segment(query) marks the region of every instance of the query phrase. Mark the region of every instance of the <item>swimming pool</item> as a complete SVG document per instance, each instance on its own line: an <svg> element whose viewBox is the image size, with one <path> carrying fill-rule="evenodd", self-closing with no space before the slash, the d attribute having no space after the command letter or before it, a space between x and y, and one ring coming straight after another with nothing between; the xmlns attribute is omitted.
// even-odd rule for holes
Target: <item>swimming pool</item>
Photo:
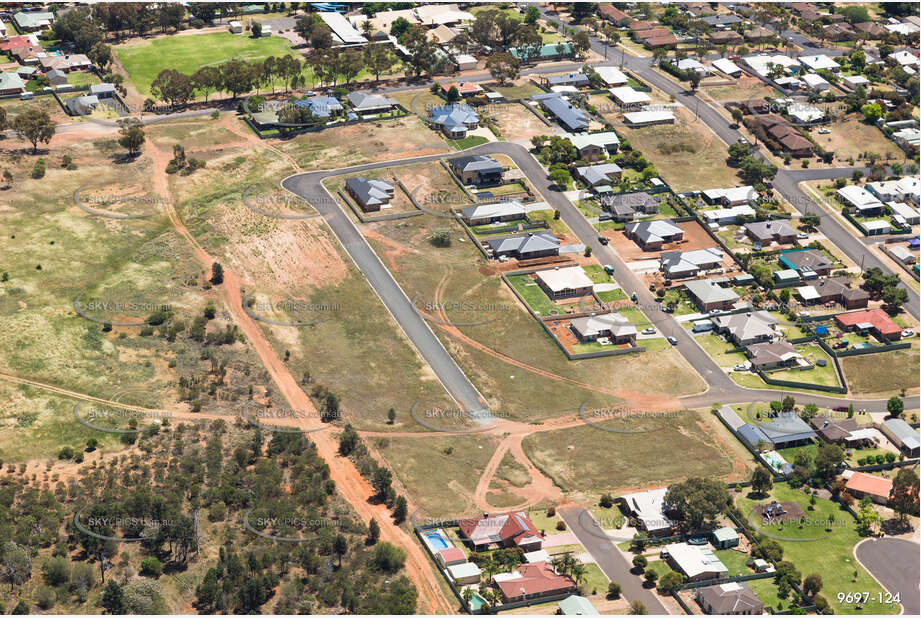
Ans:
<svg viewBox="0 0 921 618"><path fill-rule="evenodd" d="M470 599L469 604L471 611L477 611L483 608L486 604L486 600L481 596L477 593L474 593L473 597Z"/></svg>
<svg viewBox="0 0 921 618"><path fill-rule="evenodd" d="M776 471L783 471L784 465L788 463L780 454L775 451L770 451L763 454L764 459L767 460Z"/></svg>
<svg viewBox="0 0 921 618"><path fill-rule="evenodd" d="M452 547L452 545L442 530L432 530L430 531L426 531L423 535L427 543L432 551L438 551Z"/></svg>

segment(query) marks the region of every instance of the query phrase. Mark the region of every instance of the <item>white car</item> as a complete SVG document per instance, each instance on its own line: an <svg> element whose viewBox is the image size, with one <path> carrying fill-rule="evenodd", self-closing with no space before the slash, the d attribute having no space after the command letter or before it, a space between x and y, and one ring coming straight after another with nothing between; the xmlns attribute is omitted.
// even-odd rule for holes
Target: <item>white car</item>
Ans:
<svg viewBox="0 0 921 618"><path fill-rule="evenodd" d="M641 332L642 334L647 335L655 334L656 333L656 329L652 327L647 327L649 328L644 328Z"/></svg>
<svg viewBox="0 0 921 618"><path fill-rule="evenodd" d="M801 233L797 233L797 238L800 239L808 239L809 235L807 233L799 232Z"/></svg>
<svg viewBox="0 0 921 618"><path fill-rule="evenodd" d="M818 131L819 134L829 134L830 132L831 131L827 128L823 128L825 127L821 128Z"/></svg>
<svg viewBox="0 0 921 618"><path fill-rule="evenodd" d="M914 335L914 331L911 329L906 329L902 331L901 336L904 337L911 337Z"/></svg>
<svg viewBox="0 0 921 618"><path fill-rule="evenodd" d="M742 364L738 364L734 366L733 370L741 372L741 371L745 371L749 368L746 365Z"/></svg>

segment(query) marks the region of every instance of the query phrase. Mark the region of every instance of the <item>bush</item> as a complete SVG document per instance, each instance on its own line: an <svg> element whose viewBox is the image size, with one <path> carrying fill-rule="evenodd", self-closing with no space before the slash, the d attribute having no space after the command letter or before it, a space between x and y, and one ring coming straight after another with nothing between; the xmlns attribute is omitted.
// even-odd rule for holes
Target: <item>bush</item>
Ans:
<svg viewBox="0 0 921 618"><path fill-rule="evenodd" d="M44 610L48 610L55 604L56 598L55 592L52 588L45 586L37 588L35 595L36 602L39 607Z"/></svg>
<svg viewBox="0 0 921 618"><path fill-rule="evenodd" d="M620 598L622 588L620 584L615 582L610 582L608 587L607 596L609 599L616 600Z"/></svg>
<svg viewBox="0 0 921 618"><path fill-rule="evenodd" d="M171 162L166 166L166 170L165 170L167 174L174 174L178 172L179 170L178 166L173 162Z"/></svg>
<svg viewBox="0 0 921 618"><path fill-rule="evenodd" d="M646 568L648 562L646 557L642 555L638 555L633 558L632 562L634 567L638 570L642 570Z"/></svg>
<svg viewBox="0 0 921 618"><path fill-rule="evenodd" d="M556 522L556 530L561 531L565 531L566 529L566 525L564 521L560 520Z"/></svg>
<svg viewBox="0 0 921 618"><path fill-rule="evenodd" d="M46 166L45 162L43 158L39 158L35 163L32 170L31 175L32 179L39 179L45 177Z"/></svg>
<svg viewBox="0 0 921 618"><path fill-rule="evenodd" d="M61 461L62 460L72 459L74 455L73 449L69 446L63 446L59 452L58 457Z"/></svg>
<svg viewBox="0 0 921 618"><path fill-rule="evenodd" d="M163 566L160 560L156 556L151 556L141 561L141 565L140 574L152 577L159 577L163 571Z"/></svg>
<svg viewBox="0 0 921 618"><path fill-rule="evenodd" d="M599 503L602 508L611 508L614 503L613 498L610 493L606 493L601 496Z"/></svg>

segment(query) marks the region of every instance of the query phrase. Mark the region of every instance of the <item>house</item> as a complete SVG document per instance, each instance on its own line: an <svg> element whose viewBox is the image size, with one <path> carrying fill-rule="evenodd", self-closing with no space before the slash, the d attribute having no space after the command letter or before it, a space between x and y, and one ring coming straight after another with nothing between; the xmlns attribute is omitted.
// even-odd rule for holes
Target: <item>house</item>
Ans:
<svg viewBox="0 0 921 618"><path fill-rule="evenodd" d="M570 132L583 131L587 129L589 125L589 121L587 115L581 110L572 105L565 97L558 93L552 93L552 96L548 95L535 95L532 99L538 100L543 108L554 117L565 130Z"/></svg>
<svg viewBox="0 0 921 618"><path fill-rule="evenodd" d="M645 251L653 251L660 250L664 244L683 240L684 230L679 227L670 219L644 221L625 225L625 233L627 237L632 239Z"/></svg>
<svg viewBox="0 0 921 618"><path fill-rule="evenodd" d="M899 179L886 181L870 182L866 184L866 189L882 202L898 202L908 200L914 200L917 204L917 197L920 190L921 192L921 179L906 176Z"/></svg>
<svg viewBox="0 0 921 618"><path fill-rule="evenodd" d="M35 66L27 65L21 65L16 68L16 73L22 78L27 81L35 77L39 71ZM66 74L65 79L66 81Z"/></svg>
<svg viewBox="0 0 921 618"><path fill-rule="evenodd" d="M573 72L565 74L554 75L544 78L544 82L550 87L557 86L572 86L578 88L587 87L591 83L588 77L583 72Z"/></svg>
<svg viewBox="0 0 921 618"><path fill-rule="evenodd" d="M814 149L814 145L796 129L789 125L780 117L779 123L767 118L774 115L761 116L761 123L766 129L767 134L778 142L782 149L794 156L811 156Z"/></svg>
<svg viewBox="0 0 921 618"><path fill-rule="evenodd" d="M468 12L460 10L458 4L422 4L413 9L421 24L431 26L440 24L449 25L453 25L471 21L475 19L474 15Z"/></svg>
<svg viewBox="0 0 921 618"><path fill-rule="evenodd" d="M599 77L607 86L619 86L626 85L629 80L628 76L617 68L612 66L598 66L593 68Z"/></svg>
<svg viewBox="0 0 921 618"><path fill-rule="evenodd" d="M692 71L698 74L699 76L704 77L711 73L710 69L697 60L692 58L685 58L678 61L676 65L679 70L684 71Z"/></svg>
<svg viewBox="0 0 921 618"><path fill-rule="evenodd" d="M824 415L818 415L810 419L810 424L818 434L820 438L826 442L850 446L855 446L874 443L875 430L861 427L854 418L834 419Z"/></svg>
<svg viewBox="0 0 921 618"><path fill-rule="evenodd" d="M782 269L772 273L772 278L776 285L785 287L790 284L794 284L800 281L800 275L796 270L790 269Z"/></svg>
<svg viewBox="0 0 921 618"><path fill-rule="evenodd" d="M595 160L617 152L620 142L618 135L613 131L605 131L607 132L587 133L567 133L562 136L570 141L578 151L580 159L589 160Z"/></svg>
<svg viewBox="0 0 921 618"><path fill-rule="evenodd" d="M65 100L65 107L68 114L77 116L88 115L99 105L99 97L90 95L84 95Z"/></svg>
<svg viewBox="0 0 921 618"><path fill-rule="evenodd" d="M677 47L678 41L676 37L673 34L670 33L666 34L652 36L643 40L643 46L650 50L659 49L673 49Z"/></svg>
<svg viewBox="0 0 921 618"><path fill-rule="evenodd" d="M779 261L782 266L797 271L801 275L809 271L820 276L829 275L833 262L821 251L813 249L795 249L782 252Z"/></svg>
<svg viewBox="0 0 921 618"><path fill-rule="evenodd" d="M40 57L41 57L46 53L43 47L31 44L14 48L9 51L9 55L20 64L34 64L38 62Z"/></svg>
<svg viewBox="0 0 921 618"><path fill-rule="evenodd" d="M712 27L726 27L735 24L741 23L744 20L736 15L732 14L719 14L717 15L711 15L701 18L701 21Z"/></svg>
<svg viewBox="0 0 921 618"><path fill-rule="evenodd" d="M620 182L623 171L621 167L614 163L608 163L589 166L585 166L576 168L576 174L580 178L590 187L596 187Z"/></svg>
<svg viewBox="0 0 921 618"><path fill-rule="evenodd" d="M478 64L477 58L468 54L456 54L454 57L454 62L458 71L464 71L476 69Z"/></svg>
<svg viewBox="0 0 921 618"><path fill-rule="evenodd" d="M866 307L869 300L869 294L861 288L850 288L850 280L846 277L834 277L816 280L811 285L807 285L796 288L797 295L807 304L813 303L824 304L835 302L842 304L846 309L853 309Z"/></svg>
<svg viewBox="0 0 921 618"><path fill-rule="evenodd" d="M25 84L18 74L12 72L8 73L4 72L0 74L0 95L11 95L20 94L25 91Z"/></svg>
<svg viewBox="0 0 921 618"><path fill-rule="evenodd" d="M503 166L491 156L485 155L474 155L447 160L450 168L464 185L484 186L502 183Z"/></svg>
<svg viewBox="0 0 921 618"><path fill-rule="evenodd" d="M651 97L644 92L637 91L628 86L623 86L609 89L612 98L622 107L637 106L651 102Z"/></svg>
<svg viewBox="0 0 921 618"><path fill-rule="evenodd" d="M101 83L99 84L91 85L89 89L89 94L101 98L115 98L117 93L115 84L110 83Z"/></svg>
<svg viewBox="0 0 921 618"><path fill-rule="evenodd" d="M573 56L574 52L573 46L569 43L549 43L536 48L532 46L524 46L512 48L508 51L512 56L525 62L537 60L544 61L555 60Z"/></svg>
<svg viewBox="0 0 921 618"><path fill-rule="evenodd" d="M878 339L893 340L900 340L902 329L880 308L861 311L837 314L835 320L841 328L861 332L872 332Z"/></svg>
<svg viewBox="0 0 921 618"><path fill-rule="evenodd" d="M843 83L852 89L856 89L858 86L862 86L866 88L870 82L867 78L862 75L849 75L842 78Z"/></svg>
<svg viewBox="0 0 921 618"><path fill-rule="evenodd" d="M726 549L738 546L740 541L739 535L734 528L728 527L722 527L715 530L711 534L711 542L717 550Z"/></svg>
<svg viewBox="0 0 921 618"><path fill-rule="evenodd" d="M599 12L602 16L604 18L613 24L619 26L625 26L633 19L628 14L608 3L599 4Z"/></svg>
<svg viewBox="0 0 921 618"><path fill-rule="evenodd" d="M560 615L580 616L585 615L599 615L598 611L587 598L576 595L570 595L570 596L558 602Z"/></svg>
<svg viewBox="0 0 921 618"><path fill-rule="evenodd" d="M641 111L625 113L624 116L625 123L634 128L664 124L673 124L675 121L675 116L673 112L668 110L644 110Z"/></svg>
<svg viewBox="0 0 921 618"><path fill-rule="evenodd" d="M601 207L608 211L613 215L613 219L617 221L628 221L632 220L637 212L647 215L657 213L659 209L659 201L653 196L646 192L634 192L632 193L622 193L610 195L603 195L600 199Z"/></svg>
<svg viewBox="0 0 921 618"><path fill-rule="evenodd" d="M526 211L523 205L516 200L477 205L461 210L462 219L469 225L475 226L479 225L526 219Z"/></svg>
<svg viewBox="0 0 921 618"><path fill-rule="evenodd" d="M298 100L294 102L294 107L308 108L312 115L319 118L328 119L337 112L343 111L344 107L337 98L328 96L314 96L304 99Z"/></svg>
<svg viewBox="0 0 921 618"><path fill-rule="evenodd" d="M720 58L713 61L712 64L718 70L732 77L739 77L742 73L742 69L733 62L727 58Z"/></svg>
<svg viewBox="0 0 921 618"><path fill-rule="evenodd" d="M663 252L660 256L660 270L665 273L667 278L672 279L695 277L702 271L712 270L721 267L724 256L723 252L715 247L690 251L675 251Z"/></svg>
<svg viewBox="0 0 921 618"><path fill-rule="evenodd" d="M795 365L803 358L788 341L780 340L777 341L751 344L746 347L746 353L753 367L764 370Z"/></svg>
<svg viewBox="0 0 921 618"><path fill-rule="evenodd" d="M756 26L743 33L745 40L754 43L760 43L768 41L777 35L773 31L761 26Z"/></svg>
<svg viewBox="0 0 921 618"><path fill-rule="evenodd" d="M441 24L431 29L426 32L427 39L437 45L444 45L449 43L457 37L457 33L446 25Z"/></svg>
<svg viewBox="0 0 921 618"><path fill-rule="evenodd" d="M333 41L345 45L361 45L367 43L367 39L340 13L333 11L318 12L320 17L331 30Z"/></svg>
<svg viewBox="0 0 921 618"><path fill-rule="evenodd" d="M744 37L732 30L719 30L708 35L708 40L714 45L734 45L742 43Z"/></svg>
<svg viewBox="0 0 921 618"><path fill-rule="evenodd" d="M816 92L822 92L826 91L831 87L830 83L821 76L815 73L807 73L802 76L802 81L812 90Z"/></svg>
<svg viewBox="0 0 921 618"><path fill-rule="evenodd" d="M781 67L783 74L789 74L792 68L800 66L797 60L784 55L776 54L772 55L766 54L758 54L744 57L742 60L761 76L766 78L770 77L773 67Z"/></svg>
<svg viewBox="0 0 921 618"><path fill-rule="evenodd" d="M883 505L887 504L892 488L892 480L863 473L855 470L852 475L846 480L845 485L849 494L859 500L866 496L868 497L875 503Z"/></svg>
<svg viewBox="0 0 921 618"><path fill-rule="evenodd" d="M750 206L746 204L742 204L728 208L724 208L709 210L705 210L700 212L701 217L709 224L714 224L718 226L735 224L739 222L740 218L752 218L757 216L757 212Z"/></svg>
<svg viewBox="0 0 921 618"><path fill-rule="evenodd" d="M794 413L782 413L774 421L753 425L749 424L739 428L739 432L751 445L757 447L758 443L762 443L770 448L784 448L809 443L818 436L806 422Z"/></svg>
<svg viewBox="0 0 921 618"><path fill-rule="evenodd" d="M921 441L918 430L913 429L910 425L900 418L894 418L883 420L879 427L883 434L907 456L915 458L921 454Z"/></svg>
<svg viewBox="0 0 921 618"><path fill-rule="evenodd" d="M592 315L579 318L575 318L570 321L570 328L581 343L595 341L601 338L608 338L614 343L635 343L637 331L627 318L616 312L611 312L598 315Z"/></svg>
<svg viewBox="0 0 921 618"><path fill-rule="evenodd" d="M861 22L853 25L854 30L863 35L869 39L878 39L885 35L887 31L876 23L874 22Z"/></svg>
<svg viewBox="0 0 921 618"><path fill-rule="evenodd" d="M20 11L12 15L13 21L20 32L34 32L44 30L50 27L54 20L54 14L50 12L28 12Z"/></svg>
<svg viewBox="0 0 921 618"><path fill-rule="evenodd" d="M832 41L849 41L857 39L859 36L857 32L849 25L844 23L835 23L824 26L823 29L825 38Z"/></svg>
<svg viewBox="0 0 921 618"><path fill-rule="evenodd" d="M664 500L668 487L621 495L616 500L631 519L636 520L637 528L646 532L651 536L666 536L670 534L675 524L667 515L667 510Z"/></svg>
<svg viewBox="0 0 921 618"><path fill-rule="evenodd" d="M685 287L692 299L702 311L706 312L731 309L735 303L739 300L738 294L729 288L724 288L709 280L695 280L684 283Z"/></svg>
<svg viewBox="0 0 921 618"><path fill-rule="evenodd" d="M790 244L794 242L796 238L796 232L787 219L780 219L778 220L746 223L744 226L746 234L755 242L765 246L773 242L780 244Z"/></svg>
<svg viewBox="0 0 921 618"><path fill-rule="evenodd" d="M753 186L740 186L738 187L706 190L701 193L705 202L709 204L720 204L727 207L745 204L750 204L757 201L758 197L758 193L754 190Z"/></svg>
<svg viewBox="0 0 921 618"><path fill-rule="evenodd" d="M238 21L230 21L228 24L228 29L231 33L236 34L241 34L244 30L242 23Z"/></svg>
<svg viewBox="0 0 921 618"><path fill-rule="evenodd" d="M578 297L590 295L593 289L593 283L585 273L581 266L571 266L569 267L558 267L553 269L538 271L536 275L538 284L551 299Z"/></svg>
<svg viewBox="0 0 921 618"><path fill-rule="evenodd" d="M487 243L496 258L510 256L520 260L532 259L559 254L560 240L550 232L530 232L526 234L488 240Z"/></svg>
<svg viewBox="0 0 921 618"><path fill-rule="evenodd" d="M756 594L745 583L737 582L731 582L723 584L698 588L696 592L695 598L705 614L718 615L764 615L764 604Z"/></svg>
<svg viewBox="0 0 921 618"><path fill-rule="evenodd" d="M57 69L52 69L45 74L48 79L50 84L54 86L68 83L68 79L67 75L64 71Z"/></svg>
<svg viewBox="0 0 921 618"><path fill-rule="evenodd" d="M448 93L452 88L456 88L459 94L464 97L474 96L483 92L483 89L477 83L461 81L459 82L453 82L441 84L441 91L444 93Z"/></svg>
<svg viewBox="0 0 921 618"><path fill-rule="evenodd" d="M354 91L349 94L347 98L349 104L354 112L361 115L370 114L376 114L388 112L396 106L396 102L391 99L381 95L360 91Z"/></svg>
<svg viewBox="0 0 921 618"><path fill-rule="evenodd" d="M891 58L897 62L902 67L919 64L919 56L915 53L904 50L889 54L888 58Z"/></svg>
<svg viewBox="0 0 921 618"><path fill-rule="evenodd" d="M458 139L466 137L468 130L475 129L479 123L479 116L470 105L463 103L457 103L431 108L429 112L432 125L440 130L447 136L453 139Z"/></svg>
<svg viewBox="0 0 921 618"><path fill-rule="evenodd" d="M558 595L578 591L575 581L568 576L557 574L549 563L545 562L520 564L512 577L504 577L496 576L492 579L501 592L503 600L507 603Z"/></svg>
<svg viewBox="0 0 921 618"><path fill-rule="evenodd" d="M466 556L463 550L457 547L449 547L438 551L436 555L436 559L442 566L447 567L465 563L467 562Z"/></svg>
<svg viewBox="0 0 921 618"><path fill-rule="evenodd" d="M534 550L536 551L526 552L523 555L524 561L529 563L540 562L548 562L551 560L551 556L548 551L544 549Z"/></svg>
<svg viewBox="0 0 921 618"><path fill-rule="evenodd" d="M775 328L778 320L765 311L755 311L751 312L717 316L712 319L719 333L726 334L730 340L739 346L747 346L761 342L770 341L778 334Z"/></svg>
<svg viewBox="0 0 921 618"><path fill-rule="evenodd" d="M728 576L728 569L708 546L691 545L685 542L668 544L661 553L670 566L687 577L688 581L704 581Z"/></svg>
<svg viewBox="0 0 921 618"><path fill-rule="evenodd" d="M818 71L824 69L832 72L836 72L840 71L841 67L834 59L824 54L814 55L800 56L798 59L799 63L812 71Z"/></svg>
<svg viewBox="0 0 921 618"><path fill-rule="evenodd" d="M363 177L354 177L346 180L345 189L365 212L375 212L388 207L390 201L394 196L394 184L378 179L367 179Z"/></svg>
<svg viewBox="0 0 921 618"><path fill-rule="evenodd" d="M455 584L459 586L480 584L482 571L475 563L467 562L458 564L452 565L447 567L448 573Z"/></svg>
<svg viewBox="0 0 921 618"><path fill-rule="evenodd" d="M477 552L493 547L518 547L525 551L533 551L541 549L542 539L541 535L524 511L520 511L499 515L487 515L477 518L463 519L458 521L458 527L462 540Z"/></svg>

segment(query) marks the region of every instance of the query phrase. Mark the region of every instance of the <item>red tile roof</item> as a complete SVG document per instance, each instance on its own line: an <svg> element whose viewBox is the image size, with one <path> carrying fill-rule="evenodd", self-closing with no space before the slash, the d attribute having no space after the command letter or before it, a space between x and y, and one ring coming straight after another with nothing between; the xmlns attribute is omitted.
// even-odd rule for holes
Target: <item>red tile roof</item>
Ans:
<svg viewBox="0 0 921 618"><path fill-rule="evenodd" d="M29 36L22 35L10 37L7 41L0 43L0 51L10 51L16 48L30 46L31 44L31 40Z"/></svg>
<svg viewBox="0 0 921 618"><path fill-rule="evenodd" d="M642 21L634 21L630 23L629 22L628 26L631 30L636 31L648 30L654 27L652 25L650 22Z"/></svg>
<svg viewBox="0 0 921 618"><path fill-rule="evenodd" d="M449 548L443 549L438 552L446 564L447 563L458 561L466 562L466 555L459 547L451 547Z"/></svg>
<svg viewBox="0 0 921 618"><path fill-rule="evenodd" d="M599 8L600 13L612 20L618 22L631 17L628 14L610 4L601 4Z"/></svg>
<svg viewBox="0 0 921 618"><path fill-rule="evenodd" d="M523 595L545 594L557 592L563 592L575 588L575 582L568 576L556 574L550 565L545 562L530 563L522 564L517 568L522 577L514 579L497 582L498 586L506 598L515 598Z"/></svg>
<svg viewBox="0 0 921 618"><path fill-rule="evenodd" d="M506 542L512 540L515 544L528 543L541 539L540 533L524 511L511 513L459 520L458 525L464 536L478 545L490 542Z"/></svg>
<svg viewBox="0 0 921 618"><path fill-rule="evenodd" d="M855 471L853 475L847 480L846 485L847 489L857 491L866 494L881 497L888 500L892 487L892 482L891 480Z"/></svg>
<svg viewBox="0 0 921 618"><path fill-rule="evenodd" d="M901 327L891 320L887 314L881 309L877 308L875 309L839 314L834 317L841 325L851 327L861 323L868 323L872 324L874 329L884 336L896 335L901 333Z"/></svg>

